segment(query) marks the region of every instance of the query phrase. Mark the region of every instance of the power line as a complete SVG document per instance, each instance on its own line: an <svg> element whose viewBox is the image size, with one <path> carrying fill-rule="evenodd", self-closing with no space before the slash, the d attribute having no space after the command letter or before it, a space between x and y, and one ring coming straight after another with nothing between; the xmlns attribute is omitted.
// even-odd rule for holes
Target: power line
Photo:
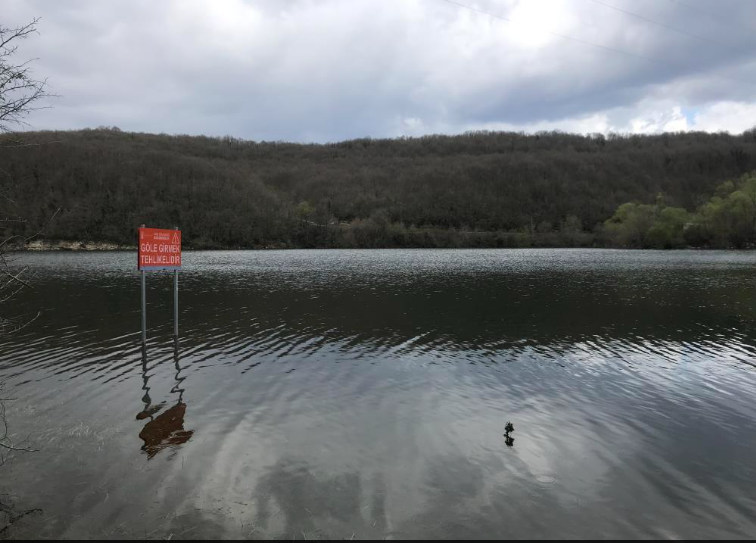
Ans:
<svg viewBox="0 0 756 543"><path fill-rule="evenodd" d="M719 46L733 51L742 52L738 49L728 45L694 33L681 29L672 26L652 19L636 13L606 3L600 0L587 0L594 3L636 18L672 31L707 42L712 43Z"/></svg>
<svg viewBox="0 0 756 543"><path fill-rule="evenodd" d="M746 32L749 36L753 37L754 33L753 29L750 29L731 21L726 20L719 15L707 10L695 7L682 0L667 0L667 1L677 5L685 7L690 10L714 19L718 20L721 25L725 26L729 26L742 32Z"/></svg>
<svg viewBox="0 0 756 543"><path fill-rule="evenodd" d="M599 44L583 39L542 28L537 28L538 31L564 39L626 56L632 57L669 67L689 69L691 67L685 65L661 59L651 57L626 51L609 46ZM514 24L518 24L518 21L465 4L452 0L440 0L447 3L493 18L505 21ZM730 76L726 76L729 80L749 85L754 83Z"/></svg>

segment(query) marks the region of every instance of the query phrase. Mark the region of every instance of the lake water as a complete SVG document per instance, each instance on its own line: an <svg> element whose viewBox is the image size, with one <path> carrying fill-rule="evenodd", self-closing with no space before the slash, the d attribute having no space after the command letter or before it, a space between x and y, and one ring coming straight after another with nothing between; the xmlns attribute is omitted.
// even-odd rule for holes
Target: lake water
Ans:
<svg viewBox="0 0 756 543"><path fill-rule="evenodd" d="M179 348L172 341L172 277L164 272L148 274L148 346L144 360L140 346L140 285L135 253L27 254L20 259L34 271L33 284L3 309L37 321L0 341L0 378L6 381L11 430L41 450L17 457L0 469L0 499L20 512L39 507L4 534L13 537L169 538L246 537L316 538L755 537L756 525L756 252L640 252L585 250L390 250L380 251L188 252L181 275ZM512 447L502 434L508 421L514 424Z"/></svg>

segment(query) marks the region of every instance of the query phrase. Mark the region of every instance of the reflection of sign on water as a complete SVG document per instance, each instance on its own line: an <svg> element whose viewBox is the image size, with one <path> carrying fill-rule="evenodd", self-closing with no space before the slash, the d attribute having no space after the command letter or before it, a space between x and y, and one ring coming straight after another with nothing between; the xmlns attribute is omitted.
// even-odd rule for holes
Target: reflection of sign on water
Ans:
<svg viewBox="0 0 756 543"><path fill-rule="evenodd" d="M148 458L152 458L163 449L184 444L191 438L194 432L190 431L184 430L184 418L186 410L186 403L180 402L154 418L145 425L139 436L144 442L142 449L147 453Z"/></svg>
<svg viewBox="0 0 756 543"><path fill-rule="evenodd" d="M187 405L183 400L184 389L180 386L185 378L180 376L181 370L178 353L178 342L176 342L174 357L176 372L175 376L176 384L171 392L179 392L178 401L174 406L160 413L166 405L165 402L153 406L149 393L149 380L147 362L146 349L143 350L143 387L145 394L143 398L144 408L136 417L137 420L143 420L150 419L139 434L140 439L145 442L142 448L150 459L166 448L176 447L188 442L193 435L193 431L184 429L185 417Z"/></svg>
<svg viewBox="0 0 756 543"><path fill-rule="evenodd" d="M139 231L138 264L138 270L154 270L159 269L176 270L181 268L181 232L177 230L172 230L141 227Z"/></svg>

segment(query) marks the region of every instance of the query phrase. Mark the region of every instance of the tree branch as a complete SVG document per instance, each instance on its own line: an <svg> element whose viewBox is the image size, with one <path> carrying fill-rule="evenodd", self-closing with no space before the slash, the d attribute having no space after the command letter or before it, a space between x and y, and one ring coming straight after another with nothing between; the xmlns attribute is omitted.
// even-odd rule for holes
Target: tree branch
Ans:
<svg viewBox="0 0 756 543"><path fill-rule="evenodd" d="M0 26L0 132L8 132L8 125L25 125L24 118L31 112L41 108L35 105L42 99L51 95L46 92L47 80L34 79L30 70L30 65L36 58L15 64L11 59L17 51L17 43L35 32L39 19L35 18L28 24L14 28ZM26 237L7 231L3 233L5 239L0 242L0 273L6 280L0 287L0 291L4 291L0 303L4 303L21 289L31 287L30 283L21 276L28 270L11 271L6 253L12 241L21 240L26 243L40 235L59 212L59 207L46 223L34 234ZM33 452L37 450L28 445L28 439L18 444L12 440L7 422L5 400L0 398L0 465L4 464L10 455L16 452ZM0 331L4 333L9 329L17 331L28 325L39 317L41 312L34 317L19 326L15 320L0 317ZM14 213L2 213L7 218L0 220L0 226L6 228L14 223L26 223L22 218L13 218ZM9 524L0 530L1 536L13 522L33 511L28 511L16 516L3 506L0 510L8 514ZM11 189L14 184L14 178L6 170L0 169L1 174L10 181ZM15 203L8 195L0 194L0 198L14 207ZM3 385L0 381L0 392Z"/></svg>
<svg viewBox="0 0 756 543"><path fill-rule="evenodd" d="M14 28L0 27L0 131L7 131L10 125L23 125L27 124L24 119L30 112L45 108L34 105L41 99L54 96L47 92L47 80L38 80L32 77L29 66L37 59L32 59L19 63L13 63L9 60L17 51L17 42L26 38L31 34L36 32L36 25L40 19L36 18L31 22L21 27Z"/></svg>

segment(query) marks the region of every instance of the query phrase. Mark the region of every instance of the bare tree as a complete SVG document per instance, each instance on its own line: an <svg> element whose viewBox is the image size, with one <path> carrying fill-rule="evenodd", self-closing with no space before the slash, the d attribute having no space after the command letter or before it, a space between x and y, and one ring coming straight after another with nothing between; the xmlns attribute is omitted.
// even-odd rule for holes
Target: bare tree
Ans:
<svg viewBox="0 0 756 543"><path fill-rule="evenodd" d="M25 118L33 111L41 108L40 101L49 95L46 90L47 81L35 79L29 68L34 59L21 62L15 60L19 43L35 33L39 19L35 18L29 23L19 27L11 28L0 25L0 133L8 133L11 129L27 125ZM28 269L14 270L9 259L8 252L15 243L28 241L30 237L14 232L19 226L24 232L25 220L14 213L15 203L11 197L14 180L10 173L0 168L0 267L0 305L4 304L21 289L30 286L25 275ZM33 452L27 441L15 444L6 419L6 403L12 399L3 397L3 382L0 382L0 467L14 452ZM0 537L19 519L38 510L32 510L15 513L12 506L0 502L0 512L6 516L6 525L0 529ZM0 334L4 335L17 330L31 321L21 322L0 315ZM11 140L9 146L24 145L17 141ZM39 235L41 228L33 237Z"/></svg>
<svg viewBox="0 0 756 543"><path fill-rule="evenodd" d="M10 433L6 417L6 413L5 402L12 400L9 398L0 398L0 467L4 464L8 458L8 456L14 452L36 452L36 449L31 448L26 441L19 444L15 444L10 436ZM2 394L2 388L0 384L0 394Z"/></svg>
<svg viewBox="0 0 756 543"><path fill-rule="evenodd" d="M25 118L33 111L41 108L40 99L50 96L46 91L47 81L35 79L31 73L30 66L34 59L23 61L15 61L19 43L38 31L36 27L39 19L35 18L28 24L13 28L0 25L0 133L10 132L11 128L26 125ZM0 240L0 305L4 304L21 289L30 285L25 277L26 269L13 270L10 265L8 252L12 245L27 241L41 233L41 229L30 238L16 232L18 226L25 226L25 220L14 213L15 203L11 196L14 181L10 173L0 167L0 228L3 234ZM0 399L0 448L8 444L7 428L4 417L5 411ZM0 333L5 334L18 329L21 325L16 321L0 316ZM10 146L19 145L16 141Z"/></svg>
<svg viewBox="0 0 756 543"><path fill-rule="evenodd" d="M36 28L39 18L35 18L30 23L17 27L6 27L0 24L0 133L10 132L12 128L26 125L25 119L32 111L46 107L39 104L43 98L52 96L47 91L47 81L34 79L29 65L35 60L15 61L19 43L37 32ZM0 167L0 228L3 234L0 238L0 305L6 302L21 289L30 286L25 276L27 269L13 271L9 263L8 251L15 245L21 245L40 235L44 227L31 236L19 235L18 230L24 231L26 221L15 213L15 203L10 195L14 181L10 173ZM21 324L11 319L0 316L0 334L9 333L28 323ZM10 147L24 144L11 140Z"/></svg>
<svg viewBox="0 0 756 543"><path fill-rule="evenodd" d="M35 59L19 62L14 61L14 56L17 52L19 42L37 32L36 27L40 19L36 18L29 23L20 27L10 28L0 25L0 132L8 132L13 127L21 126L26 124L25 119L32 110L40 109L40 100L49 96L47 92L47 81L35 79L30 71L30 65Z"/></svg>

